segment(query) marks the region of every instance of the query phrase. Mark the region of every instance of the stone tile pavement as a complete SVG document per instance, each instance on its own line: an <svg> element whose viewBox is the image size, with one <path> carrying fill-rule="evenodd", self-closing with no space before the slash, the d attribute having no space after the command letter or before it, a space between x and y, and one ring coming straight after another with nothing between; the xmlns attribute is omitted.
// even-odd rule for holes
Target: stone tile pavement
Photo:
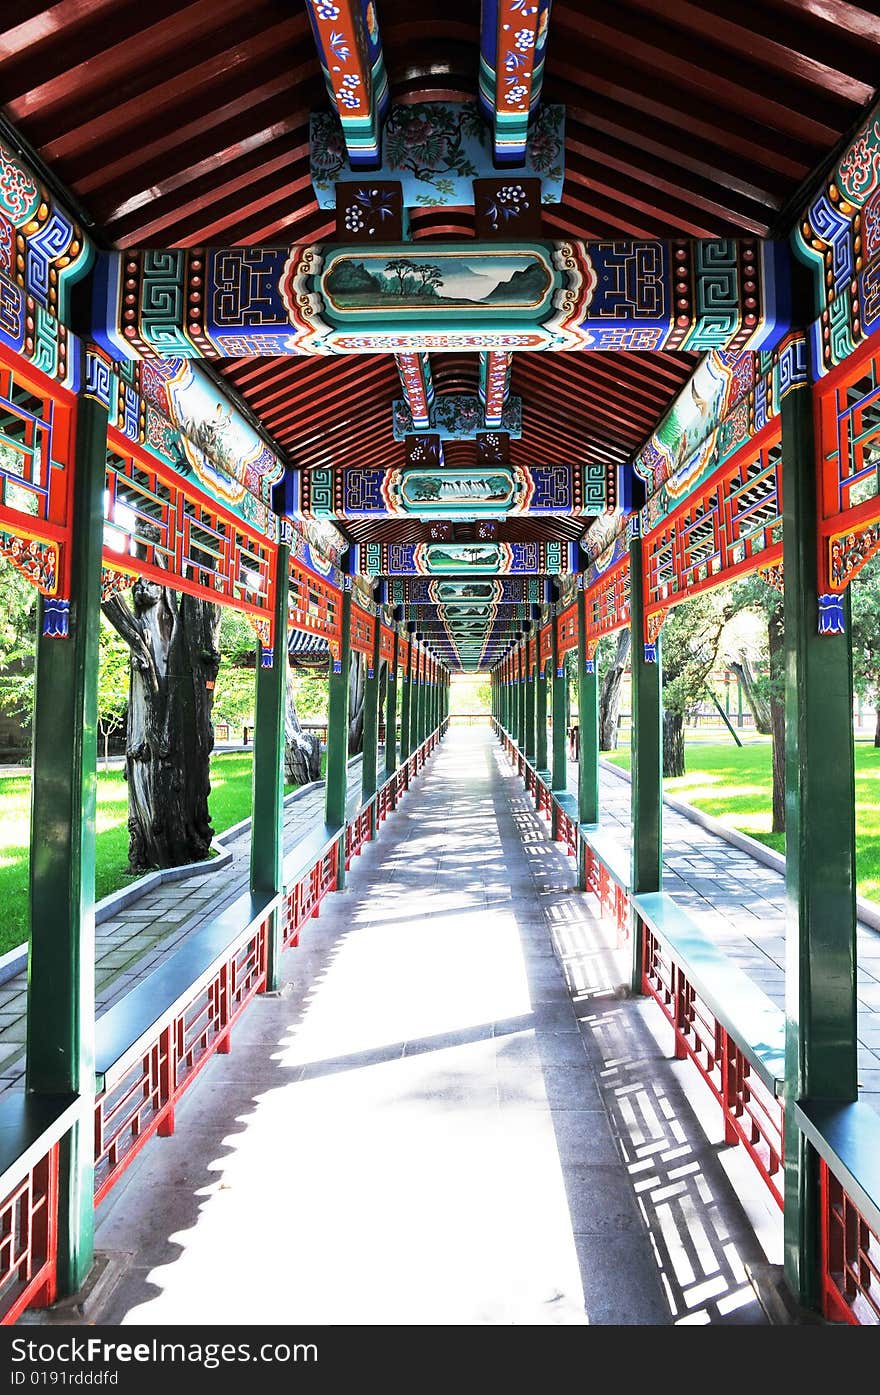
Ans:
<svg viewBox="0 0 880 1395"><path fill-rule="evenodd" d="M783 876L665 805L663 809L663 889L688 910L731 959L780 1006L784 1007L785 885ZM880 933L861 923L857 931L857 991L859 1034L859 1081L861 1097L880 1113ZM619 833L621 845L630 846L630 782L600 768L600 821L607 831ZM576 793L577 765L570 762L569 784Z"/></svg>
<svg viewBox="0 0 880 1395"><path fill-rule="evenodd" d="M232 862L212 873L204 873L156 887L121 912L119 918L96 926L96 1002L99 1015L127 992L135 980L156 969L179 945L186 936L224 908L247 888L249 876L250 834L249 827L232 839L218 838L233 853ZM0 1092L21 1079L24 1072L23 1050L26 1037L26 976L24 972L0 986ZM318 822L323 822L324 788L322 784L285 806L284 827L286 853ZM349 813L358 808L361 796L361 760L356 757L349 766L348 803Z"/></svg>
<svg viewBox="0 0 880 1395"><path fill-rule="evenodd" d="M128 1267L97 1321L113 1325L358 1323L363 1324L761 1324L766 1320L746 1274L778 1246L779 1214L760 1214L758 1243L747 1181L738 1200L727 1169L743 1150L721 1148L720 1111L712 1104L705 1126L686 1091L691 1070L669 1058L670 1041L655 1039L656 1010L617 992L625 970L589 902L572 888L571 867L487 730L453 728L399 809L353 867L347 891L329 898L297 949L283 955L284 990L254 1001L233 1033L231 1054L213 1057L178 1107L175 1137L151 1141L99 1210L98 1250L129 1257ZM271 1226L255 1214L254 1197L271 1198Z"/></svg>

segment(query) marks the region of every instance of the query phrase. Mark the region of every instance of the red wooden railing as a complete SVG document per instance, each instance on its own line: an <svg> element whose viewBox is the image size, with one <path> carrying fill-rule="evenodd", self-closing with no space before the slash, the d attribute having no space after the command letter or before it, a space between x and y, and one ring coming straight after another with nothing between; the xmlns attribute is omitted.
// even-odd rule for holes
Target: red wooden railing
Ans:
<svg viewBox="0 0 880 1395"><path fill-rule="evenodd" d="M831 1320L856 1325L880 1326L880 1235L870 1227L825 1161L820 1159L822 1274L823 1314Z"/></svg>
<svg viewBox="0 0 880 1395"><path fill-rule="evenodd" d="M779 1206L783 1206L783 1106L754 1069L732 1034L716 1019L689 979L687 966L677 961L660 939L642 921L643 991L655 1000L674 1030L675 1057L691 1059L723 1110L726 1143L741 1143Z"/></svg>

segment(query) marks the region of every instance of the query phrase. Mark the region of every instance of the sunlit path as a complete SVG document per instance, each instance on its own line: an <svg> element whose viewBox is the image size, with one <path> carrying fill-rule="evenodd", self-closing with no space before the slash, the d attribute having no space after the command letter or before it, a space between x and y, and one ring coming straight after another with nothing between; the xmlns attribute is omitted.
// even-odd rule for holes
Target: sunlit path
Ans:
<svg viewBox="0 0 880 1395"><path fill-rule="evenodd" d="M286 985L280 998L256 1000L233 1035L232 1053L213 1059L178 1109L176 1135L147 1148L99 1210L97 1249L132 1257L101 1321L115 1323L642 1323L763 1320L742 1265L758 1253L753 1234L643 1017L644 1006L618 999L619 968L571 883L570 866L542 832L487 728L452 731L395 817L354 866L348 891L331 899L284 962Z"/></svg>

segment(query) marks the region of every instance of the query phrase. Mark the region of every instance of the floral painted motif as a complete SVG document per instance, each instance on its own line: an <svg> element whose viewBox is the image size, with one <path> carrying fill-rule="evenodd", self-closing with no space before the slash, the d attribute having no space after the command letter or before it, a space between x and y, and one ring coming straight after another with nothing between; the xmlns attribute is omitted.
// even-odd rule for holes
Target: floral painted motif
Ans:
<svg viewBox="0 0 880 1395"><path fill-rule="evenodd" d="M7 149L0 142L0 210L5 213L15 227L20 227L34 215L40 203L40 192L37 184L26 172Z"/></svg>
<svg viewBox="0 0 880 1395"><path fill-rule="evenodd" d="M838 167L838 179L842 190L854 205L861 207L867 199L880 185L880 119L875 118L853 143Z"/></svg>

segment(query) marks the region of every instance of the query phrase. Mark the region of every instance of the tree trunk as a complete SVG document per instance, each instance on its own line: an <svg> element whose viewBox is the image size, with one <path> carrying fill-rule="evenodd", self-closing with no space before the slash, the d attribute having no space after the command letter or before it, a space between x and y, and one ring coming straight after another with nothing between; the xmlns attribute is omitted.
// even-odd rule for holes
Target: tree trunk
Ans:
<svg viewBox="0 0 880 1395"><path fill-rule="evenodd" d="M663 710L663 778L674 778L685 774L684 714L677 711Z"/></svg>
<svg viewBox="0 0 880 1395"><path fill-rule="evenodd" d="M880 695L875 698L877 705L876 710L874 744L875 748L880 746Z"/></svg>
<svg viewBox="0 0 880 1395"><path fill-rule="evenodd" d="M129 864L132 870L178 866L207 858L213 837L208 804L210 789L210 757L214 742L212 721L213 691L220 660L218 645L221 606L139 579L131 590L132 606L119 594L101 606L106 617L130 647L131 663L125 770L128 787Z"/></svg>
<svg viewBox="0 0 880 1395"><path fill-rule="evenodd" d="M785 714L784 691L784 609L780 603L768 618L768 642L770 658L771 697L770 704L772 743L772 833L783 833L786 825L785 792Z"/></svg>
<svg viewBox="0 0 880 1395"><path fill-rule="evenodd" d="M288 665L286 683L284 768L285 784L301 786L320 779L320 740L318 734L303 731L297 712L293 691L292 676Z"/></svg>
<svg viewBox="0 0 880 1395"><path fill-rule="evenodd" d="M598 703L599 729L599 749L605 751L615 750L618 742L618 722L623 678L630 651L631 639L630 627L626 626L618 632L616 653L603 678Z"/></svg>
<svg viewBox="0 0 880 1395"><path fill-rule="evenodd" d="M363 748L363 724L365 693L365 667L363 655L352 649L349 672L349 719L348 752L350 757L361 752Z"/></svg>
<svg viewBox="0 0 880 1395"><path fill-rule="evenodd" d="M387 701L387 688L388 666L386 660L380 659L377 725L378 738L381 745L387 741L387 715L386 711Z"/></svg>
<svg viewBox="0 0 880 1395"><path fill-rule="evenodd" d="M758 695L755 684L755 678L746 655L742 653L740 661L730 663L729 668L740 680L747 704L753 715L756 729L762 735L772 734L772 726L771 703Z"/></svg>

